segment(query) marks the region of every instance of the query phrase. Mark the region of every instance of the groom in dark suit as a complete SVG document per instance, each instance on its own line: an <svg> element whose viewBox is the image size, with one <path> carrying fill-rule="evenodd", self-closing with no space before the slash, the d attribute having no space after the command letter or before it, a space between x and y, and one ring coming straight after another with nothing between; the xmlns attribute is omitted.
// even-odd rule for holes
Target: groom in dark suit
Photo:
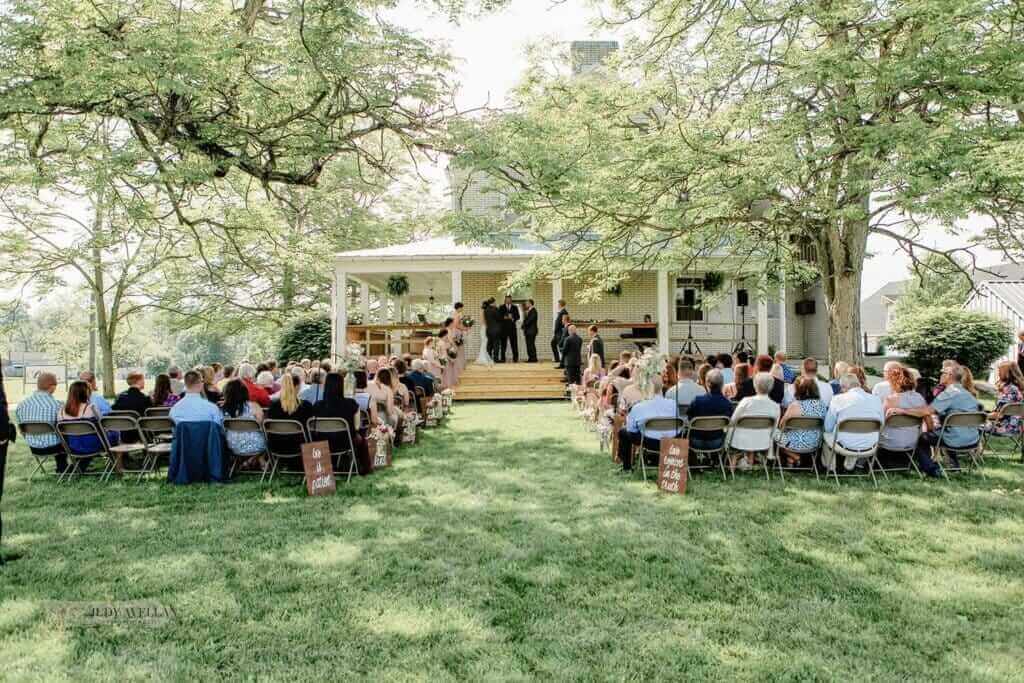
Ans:
<svg viewBox="0 0 1024 683"><path fill-rule="evenodd" d="M566 308L566 301L561 298L558 302L559 310L556 315L553 327L553 334L551 342L551 348L554 361L557 367L564 368L564 364L560 360L560 349L565 333L565 326L564 321L569 314Z"/></svg>
<svg viewBox="0 0 1024 683"><path fill-rule="evenodd" d="M533 299L528 299L525 305L525 312L522 325L522 329L525 340L527 357L527 362L532 363L538 362L536 348L536 339L538 332L538 315Z"/></svg>
<svg viewBox="0 0 1024 683"><path fill-rule="evenodd" d="M499 310L499 315L501 323L500 358L498 361L503 363L507 360L506 349L510 343L512 352L513 362L518 362L518 351L517 324L520 318L520 313L518 307L514 304L511 296L506 296L503 304Z"/></svg>
<svg viewBox="0 0 1024 683"><path fill-rule="evenodd" d="M493 361L498 362L500 331L500 323L498 310L494 305L493 299L488 299L483 306L487 344L487 353Z"/></svg>

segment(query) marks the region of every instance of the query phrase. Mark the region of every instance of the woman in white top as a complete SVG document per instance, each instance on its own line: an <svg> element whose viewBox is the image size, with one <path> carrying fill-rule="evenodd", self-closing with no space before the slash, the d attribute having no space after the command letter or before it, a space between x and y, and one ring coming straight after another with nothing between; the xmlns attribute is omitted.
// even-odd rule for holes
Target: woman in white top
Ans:
<svg viewBox="0 0 1024 683"><path fill-rule="evenodd" d="M392 428L397 427L399 419L399 412L395 404L394 394L391 388L391 371L387 368L379 368L375 375L373 380L368 383L367 392L370 398L370 404L377 406L377 417L383 422L389 424ZM381 407L385 408L382 412Z"/></svg>
<svg viewBox="0 0 1024 683"><path fill-rule="evenodd" d="M755 375L753 383L756 394L741 400L732 416L732 435L730 443L732 449L745 452L749 463L753 465L756 461L754 455L758 451L766 451L772 448L774 430L758 430L734 427L739 419L745 417L772 417L773 425L778 423L780 415L780 406L771 399L769 395L774 385L774 378L770 373L762 372ZM730 463L735 467L735 462Z"/></svg>
<svg viewBox="0 0 1024 683"><path fill-rule="evenodd" d="M435 377L441 378L443 370L439 361L438 352L435 345L435 338L432 336L425 339L423 349L421 355L422 359L427 363L429 373Z"/></svg>

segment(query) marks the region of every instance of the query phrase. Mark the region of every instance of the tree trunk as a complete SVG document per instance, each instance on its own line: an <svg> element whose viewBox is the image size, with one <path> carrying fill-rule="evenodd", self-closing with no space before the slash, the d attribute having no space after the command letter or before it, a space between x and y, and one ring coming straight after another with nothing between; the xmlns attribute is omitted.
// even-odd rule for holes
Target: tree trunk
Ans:
<svg viewBox="0 0 1024 683"><path fill-rule="evenodd" d="M829 368L833 367L838 360L861 366L863 359L863 348L861 340L860 301L863 269L869 226L867 217L847 220L840 229L834 228L827 230L818 241L819 259L828 318L828 336Z"/></svg>
<svg viewBox="0 0 1024 683"><path fill-rule="evenodd" d="M93 292L95 323L99 336L99 347L101 354L100 375L102 382L104 396L110 398L116 396L113 351L113 337L105 300L104 296L105 282L101 253L99 247L93 247Z"/></svg>

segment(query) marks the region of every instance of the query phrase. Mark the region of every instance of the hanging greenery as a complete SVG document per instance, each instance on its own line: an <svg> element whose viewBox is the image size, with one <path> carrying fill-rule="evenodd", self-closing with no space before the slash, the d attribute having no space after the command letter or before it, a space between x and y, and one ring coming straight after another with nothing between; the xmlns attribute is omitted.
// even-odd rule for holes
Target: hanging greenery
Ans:
<svg viewBox="0 0 1024 683"><path fill-rule="evenodd" d="M387 291L393 296L400 297L405 295L409 290L409 285L407 277L405 275L393 274L387 279Z"/></svg>
<svg viewBox="0 0 1024 683"><path fill-rule="evenodd" d="M709 271L704 275L703 282L703 289L705 292L712 293L718 291L724 283L724 276L722 272L716 271Z"/></svg>
<svg viewBox="0 0 1024 683"><path fill-rule="evenodd" d="M614 296L619 297L622 295L623 288L621 283L617 283L606 288L606 293Z"/></svg>

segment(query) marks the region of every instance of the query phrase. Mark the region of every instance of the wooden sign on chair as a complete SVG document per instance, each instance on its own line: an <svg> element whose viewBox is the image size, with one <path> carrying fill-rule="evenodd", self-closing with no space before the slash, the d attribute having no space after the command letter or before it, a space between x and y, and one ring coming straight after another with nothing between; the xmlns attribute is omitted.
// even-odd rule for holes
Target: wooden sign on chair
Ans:
<svg viewBox="0 0 1024 683"><path fill-rule="evenodd" d="M658 474L658 488L662 491L679 494L685 494L687 483L688 440L684 438L670 438L660 440L660 454Z"/></svg>
<svg viewBox="0 0 1024 683"><path fill-rule="evenodd" d="M330 453L330 445L326 440L302 444L301 451L308 495L313 496L330 495L336 493L336 483Z"/></svg>

